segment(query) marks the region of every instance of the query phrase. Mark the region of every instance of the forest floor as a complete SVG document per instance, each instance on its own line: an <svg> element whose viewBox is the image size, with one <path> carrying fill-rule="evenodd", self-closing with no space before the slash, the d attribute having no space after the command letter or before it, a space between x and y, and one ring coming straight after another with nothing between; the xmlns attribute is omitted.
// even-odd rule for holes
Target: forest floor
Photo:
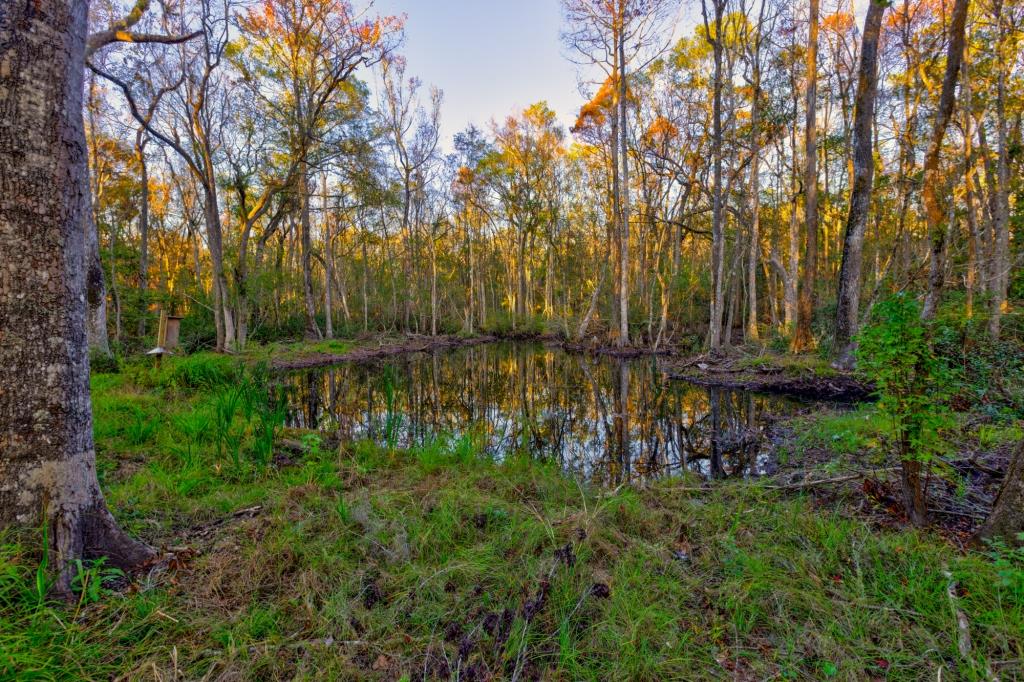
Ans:
<svg viewBox="0 0 1024 682"><path fill-rule="evenodd" d="M72 606L48 602L39 566L44 540L39 533L0 534L0 679L381 679L893 680L1024 679L1024 553L997 546L971 550L964 545L977 501L964 492L963 479L993 477L980 488L991 491L1000 459L1023 434L1021 422L962 418L956 451L942 477L942 506L960 504L966 526L908 529L891 505L885 422L871 407L823 409L781 426L781 470L768 480L707 482L688 476L610 490L588 486L524 455L498 463L482 457L472 439L442 439L414 450L390 450L369 442L327 444L314 432L288 431L272 457L260 448L260 415L239 407L228 424L220 423L233 390L250 379L236 359L203 354L167 360L160 368L131 363L118 374L94 374L92 386L100 480L115 515L130 531L162 549L163 559L131 582L101 567L83 568L81 600ZM246 359L295 363L412 343L407 340L326 342L255 350Z"/></svg>

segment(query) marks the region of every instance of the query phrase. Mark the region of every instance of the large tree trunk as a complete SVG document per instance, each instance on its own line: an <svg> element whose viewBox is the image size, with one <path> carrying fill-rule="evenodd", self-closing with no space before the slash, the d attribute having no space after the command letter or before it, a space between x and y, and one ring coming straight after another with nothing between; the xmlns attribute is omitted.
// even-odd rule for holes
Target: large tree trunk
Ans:
<svg viewBox="0 0 1024 682"><path fill-rule="evenodd" d="M1000 538L1014 545L1024 545L1021 535L1024 531L1024 443L1020 443L1011 460L1002 486L995 502L993 510L977 534L978 539Z"/></svg>
<svg viewBox="0 0 1024 682"><path fill-rule="evenodd" d="M969 0L956 0L951 17L946 67L931 139L925 159L922 196L931 243L929 277L929 287L921 313L923 319L933 319L939 304L944 283L947 226L944 218L946 212L940 202L938 193L940 189L939 172L940 156L946 129L954 111L956 86L964 49L966 19Z"/></svg>
<svg viewBox="0 0 1024 682"><path fill-rule="evenodd" d="M853 154L853 180L850 207L846 228L840 273L835 337L836 365L850 369L854 364L854 338L857 333L862 265L863 244L871 202L874 165L872 137L872 127L877 89L877 63L879 39L885 7L880 0L870 0L865 20L855 105L853 128L854 147Z"/></svg>
<svg viewBox="0 0 1024 682"><path fill-rule="evenodd" d="M793 351L802 351L813 347L812 325L815 302L815 289L817 272L818 240L817 145L816 117L817 97L817 62L819 19L819 0L810 0L809 35L806 56L807 79L805 141L805 253L804 270L798 302L797 326L792 345Z"/></svg>
<svg viewBox="0 0 1024 682"><path fill-rule="evenodd" d="M74 559L107 556L110 564L128 570L152 556L153 550L123 534L108 511L97 481L90 406L86 325L85 223L89 220L89 186L82 112L82 91L88 3L82 0L37 0L33 3L11 2L0 5L0 139L0 251L4 268L0 276L0 381L0 526L37 527L42 514L48 527L52 564L58 572L57 590L70 592Z"/></svg>

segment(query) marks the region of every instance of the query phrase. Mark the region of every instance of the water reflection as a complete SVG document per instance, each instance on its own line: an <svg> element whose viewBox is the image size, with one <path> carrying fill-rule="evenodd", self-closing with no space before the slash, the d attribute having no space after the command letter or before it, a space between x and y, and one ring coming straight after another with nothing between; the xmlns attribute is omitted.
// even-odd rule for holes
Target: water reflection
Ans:
<svg viewBox="0 0 1024 682"><path fill-rule="evenodd" d="M475 435L496 459L521 450L534 457L556 460L561 466L597 482L615 485L629 479L662 476L687 468L709 478L764 475L774 469L765 430L776 416L794 413L800 406L791 400L731 390L704 388L665 379L651 359L625 361L574 355L534 344L489 344L431 354L418 354L376 363L343 365L291 374L286 379L290 395L288 425L323 430L346 440L367 438L398 447L419 444L441 435Z"/></svg>

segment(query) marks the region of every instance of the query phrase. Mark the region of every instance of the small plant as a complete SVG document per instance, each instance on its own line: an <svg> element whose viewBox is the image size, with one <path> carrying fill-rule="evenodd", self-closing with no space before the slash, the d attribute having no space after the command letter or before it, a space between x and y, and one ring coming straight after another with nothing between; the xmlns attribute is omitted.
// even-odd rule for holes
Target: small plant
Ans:
<svg viewBox="0 0 1024 682"><path fill-rule="evenodd" d="M256 424L254 433L253 456L259 466L264 468L269 465L273 454L274 443L278 433L285 423L287 414L287 401L282 392L271 389L265 399L255 401L255 408Z"/></svg>
<svg viewBox="0 0 1024 682"><path fill-rule="evenodd" d="M196 410L187 412L174 418L174 428L185 437L184 448L178 447L177 451L181 453L186 467L192 467L196 462L199 445L206 439L206 435L211 423L209 415L204 412Z"/></svg>
<svg viewBox="0 0 1024 682"><path fill-rule="evenodd" d="M214 399L214 427L218 448L218 452L221 458L229 457L232 464L237 470L241 465L241 452L245 434L245 424L237 425L236 420L245 398L243 386L232 386L221 391Z"/></svg>
<svg viewBox="0 0 1024 682"><path fill-rule="evenodd" d="M1019 546L1014 547L1009 545L1001 539L986 540L989 547L988 555L992 560L996 568L1001 587L1010 591L1013 601L1020 603L1024 598L1024 532L1017 536Z"/></svg>
<svg viewBox="0 0 1024 682"><path fill-rule="evenodd" d="M922 471L929 467L935 455L945 449L940 433L951 425L950 412L942 402L948 391L948 370L934 350L930 326L921 320L919 304L912 297L901 294L880 302L873 310L870 324L859 335L858 357L859 367L876 383L879 399L878 408L891 422L896 451L901 462L904 503L908 515L916 525L924 525L927 515L926 492L922 484Z"/></svg>
<svg viewBox="0 0 1024 682"><path fill-rule="evenodd" d="M149 442L154 436L157 430L157 423L144 413L138 410L133 416L132 421L127 424L125 431L125 438L128 444L134 446L142 445Z"/></svg>
<svg viewBox="0 0 1024 682"><path fill-rule="evenodd" d="M84 562L80 559L75 560L74 565L76 573L72 580L72 589L79 594L79 608L84 605L97 603L105 596L112 592L104 586L110 582L124 577L124 572L115 567L109 567L105 565L105 557L92 562Z"/></svg>

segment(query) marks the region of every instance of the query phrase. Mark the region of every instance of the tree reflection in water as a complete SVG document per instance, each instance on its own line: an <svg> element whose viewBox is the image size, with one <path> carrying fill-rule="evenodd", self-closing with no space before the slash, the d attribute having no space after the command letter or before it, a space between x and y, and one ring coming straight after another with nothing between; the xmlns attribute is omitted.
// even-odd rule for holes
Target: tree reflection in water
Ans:
<svg viewBox="0 0 1024 682"><path fill-rule="evenodd" d="M327 431L344 440L370 439L393 448L417 445L438 437L474 435L488 454L498 459L519 451L537 459L556 460L560 466L596 482L614 485L628 480L672 475L686 468L708 478L763 475L774 470L765 430L776 417L798 411L798 402L734 390L707 388L664 378L653 359L627 360L587 357L533 344L500 343L390 359L384 362L341 365L289 374L285 380L289 395L288 425Z"/></svg>

